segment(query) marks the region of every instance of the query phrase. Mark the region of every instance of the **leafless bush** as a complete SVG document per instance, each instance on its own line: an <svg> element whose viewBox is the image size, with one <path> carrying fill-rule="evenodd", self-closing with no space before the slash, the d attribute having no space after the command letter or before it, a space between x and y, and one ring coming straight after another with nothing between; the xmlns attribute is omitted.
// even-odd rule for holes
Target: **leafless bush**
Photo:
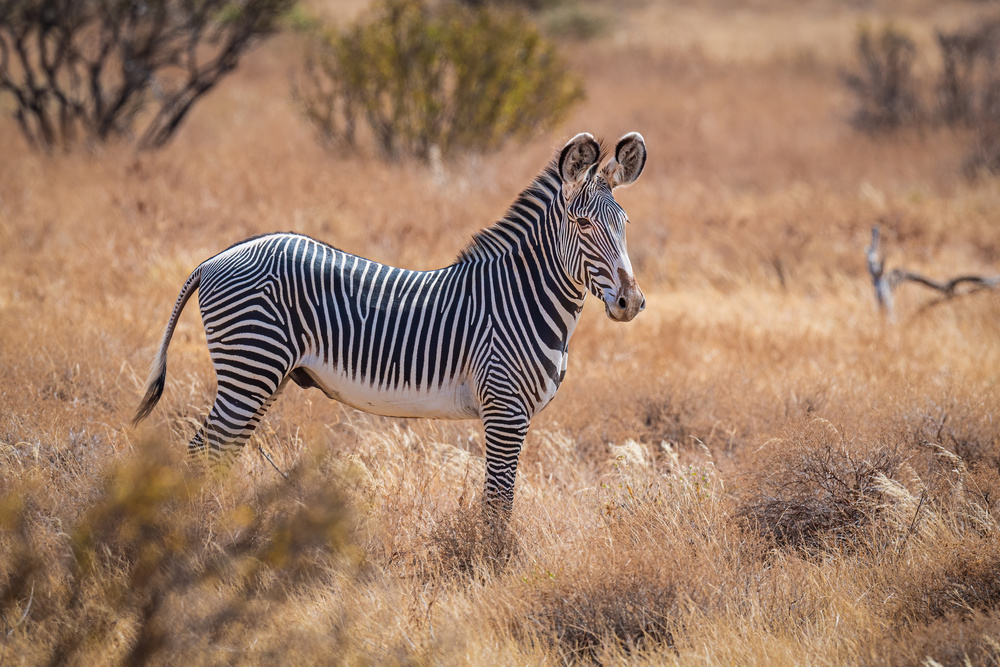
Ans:
<svg viewBox="0 0 1000 667"><path fill-rule="evenodd" d="M971 125L982 115L983 103L987 102L988 92L995 83L994 69L1000 49L1000 21L990 20L968 29L936 33L942 61L942 69L938 86L940 119L947 125Z"/></svg>
<svg viewBox="0 0 1000 667"><path fill-rule="evenodd" d="M122 135L130 137L141 116L144 125L137 143L141 149L161 148L169 141L194 104L239 64L239 59L252 45L276 31L279 18L294 4L294 0L205 0L195 3L177 0L111 2L107 0L0 0L0 90L14 96L14 115L24 136L31 144L46 150L71 144L81 135L100 142ZM141 113L150 105L154 111L147 117Z"/></svg>
<svg viewBox="0 0 1000 667"><path fill-rule="evenodd" d="M973 176L979 172L1000 173L1000 73L993 73L982 91L982 99L980 111L973 120L974 136L965 158L963 168L967 176Z"/></svg>
<svg viewBox="0 0 1000 667"><path fill-rule="evenodd" d="M937 122L949 127L970 127L973 131L973 139L965 158L962 170L970 177L981 172L1000 172L1000 73L996 67L1000 56L1000 20L994 18L982 21L971 27L950 32L938 31L937 38L941 61L941 69L935 91L938 102L925 110L921 103L922 87L912 71L918 54L914 43L906 34L891 26L886 26L876 35L867 27L860 29L857 42L858 70L843 74L844 82L855 94L858 106L851 118L852 124L860 130L875 134L926 121Z"/></svg>
<svg viewBox="0 0 1000 667"><path fill-rule="evenodd" d="M965 159L964 170L971 176L980 171L995 172L1000 171L1000 73L997 68L1000 51L1000 20L994 18L981 22L974 26L950 32L938 32L937 38L942 60L942 70L938 87L940 120L950 126L963 125L974 129L974 137Z"/></svg>
<svg viewBox="0 0 1000 667"><path fill-rule="evenodd" d="M877 515L882 498L879 482L881 476L891 477L903 458L895 447L879 445L870 446L845 439L824 419L805 426L792 443L771 444L781 449L769 456L761 477L738 512L756 529L772 536L779 544L811 548L822 548L831 544L848 545Z"/></svg>
<svg viewBox="0 0 1000 667"><path fill-rule="evenodd" d="M653 644L674 646L671 618L678 608L678 590L664 567L656 568L647 563L631 563L623 568L609 568L599 575L583 579L566 577L549 573L550 582L535 589L535 598L530 602L528 623L537 632L561 648L569 659L595 659L598 647L616 644L627 651L646 648Z"/></svg>
<svg viewBox="0 0 1000 667"><path fill-rule="evenodd" d="M843 73L844 83L856 94L857 108L851 119L855 127L866 132L875 133L897 128L917 119L921 113L916 81L913 72L916 49L913 41L902 31L889 25L876 34L868 27L860 28L856 47L860 70Z"/></svg>

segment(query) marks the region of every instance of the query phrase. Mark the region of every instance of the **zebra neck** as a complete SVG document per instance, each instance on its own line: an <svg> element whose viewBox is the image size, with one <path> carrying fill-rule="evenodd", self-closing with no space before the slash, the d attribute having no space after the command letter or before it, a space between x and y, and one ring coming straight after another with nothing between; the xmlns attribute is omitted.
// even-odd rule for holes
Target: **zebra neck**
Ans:
<svg viewBox="0 0 1000 667"><path fill-rule="evenodd" d="M459 255L453 264L461 264L494 260L507 255L525 253L526 246L552 243L558 216L565 215L565 208L560 199L562 183L557 170L557 165L553 162L535 178L532 182L515 200L501 219L492 225L476 233L468 245Z"/></svg>
<svg viewBox="0 0 1000 667"><path fill-rule="evenodd" d="M557 163L553 160L514 201L500 220L477 233L452 266L462 273L479 268L494 280L512 280L517 289L498 289L493 296L494 300L504 301L504 308L531 317L537 339L549 348L565 350L581 313L586 293L585 286L570 277L559 254L558 235L566 211Z"/></svg>
<svg viewBox="0 0 1000 667"><path fill-rule="evenodd" d="M557 240L560 224L566 213L562 192L562 181L558 173L558 164L554 159L514 201L500 220L475 234L470 242L457 258L453 266L488 263L537 264L549 285L549 291L556 291L566 310L575 310L578 317L586 292L585 286L570 277L560 257Z"/></svg>
<svg viewBox="0 0 1000 667"><path fill-rule="evenodd" d="M551 349L565 349L579 319L586 294L585 286L570 277L561 256L558 237L566 211L557 166L553 162L514 201L503 218L491 226L477 233L452 266L461 273L470 272L482 275L493 287L492 300L508 312L515 312L530 320L537 340Z"/></svg>

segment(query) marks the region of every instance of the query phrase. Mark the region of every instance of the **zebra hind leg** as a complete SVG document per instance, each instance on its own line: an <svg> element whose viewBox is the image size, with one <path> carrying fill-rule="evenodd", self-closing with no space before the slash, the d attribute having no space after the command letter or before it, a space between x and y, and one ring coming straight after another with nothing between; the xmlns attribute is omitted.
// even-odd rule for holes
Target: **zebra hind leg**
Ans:
<svg viewBox="0 0 1000 667"><path fill-rule="evenodd" d="M266 397L261 393L245 394L234 391L221 381L215 402L203 425L188 444L189 459L208 463L212 466L228 465L234 460L252 435L265 413L287 384L287 376L278 383L277 388Z"/></svg>

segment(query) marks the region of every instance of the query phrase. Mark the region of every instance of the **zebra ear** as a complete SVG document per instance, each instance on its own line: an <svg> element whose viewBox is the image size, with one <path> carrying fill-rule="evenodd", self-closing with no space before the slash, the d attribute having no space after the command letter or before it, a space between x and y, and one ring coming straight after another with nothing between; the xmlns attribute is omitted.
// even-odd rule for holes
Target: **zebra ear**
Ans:
<svg viewBox="0 0 1000 667"><path fill-rule="evenodd" d="M564 184L572 186L578 184L588 177L591 170L597 162L600 156L600 146L590 133L580 133L571 139L562 150L559 159L559 172Z"/></svg>
<svg viewBox="0 0 1000 667"><path fill-rule="evenodd" d="M612 188L630 185L639 177L643 170L647 156L644 140L641 134L637 132L630 132L621 138L616 146L615 157L602 169L602 175Z"/></svg>

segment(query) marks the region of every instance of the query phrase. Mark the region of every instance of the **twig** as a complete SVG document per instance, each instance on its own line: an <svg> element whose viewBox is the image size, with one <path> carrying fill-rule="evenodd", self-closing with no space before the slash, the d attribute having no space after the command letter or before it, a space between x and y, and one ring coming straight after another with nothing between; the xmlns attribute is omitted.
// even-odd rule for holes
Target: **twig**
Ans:
<svg viewBox="0 0 1000 667"><path fill-rule="evenodd" d="M34 580L32 580L31 590L29 595L29 599L22 615L20 619L3 634L3 643L0 643L0 647L5 647L7 641L17 627L19 627L27 618L32 605L35 585ZM4 650L0 656L0 667L4 664L7 654Z"/></svg>
<svg viewBox="0 0 1000 667"><path fill-rule="evenodd" d="M898 268L885 272L885 255L880 246L880 230L878 226L873 226L871 243L866 249L866 260L880 310L891 318L893 305L893 292L899 284L909 281L919 284L942 293L943 295L939 302L985 289L995 289L1000 287L1000 276L961 275L946 281L937 281L917 273ZM964 284L971 285L969 289L959 291L958 287Z"/></svg>
<svg viewBox="0 0 1000 667"><path fill-rule="evenodd" d="M261 454L271 465L284 479L289 480L289 475L281 470L274 462L271 457L264 449L262 445L258 444L258 450Z"/></svg>
<svg viewBox="0 0 1000 667"><path fill-rule="evenodd" d="M33 579L28 601L21 618L7 631L7 636L10 636L14 630L24 622L28 615L32 605L35 585Z"/></svg>
<svg viewBox="0 0 1000 667"><path fill-rule="evenodd" d="M919 516L919 513L927 497L926 489L922 491L918 505L916 508L908 529L903 539L902 543L897 551L900 552L907 542L910 537L913 533Z"/></svg>

